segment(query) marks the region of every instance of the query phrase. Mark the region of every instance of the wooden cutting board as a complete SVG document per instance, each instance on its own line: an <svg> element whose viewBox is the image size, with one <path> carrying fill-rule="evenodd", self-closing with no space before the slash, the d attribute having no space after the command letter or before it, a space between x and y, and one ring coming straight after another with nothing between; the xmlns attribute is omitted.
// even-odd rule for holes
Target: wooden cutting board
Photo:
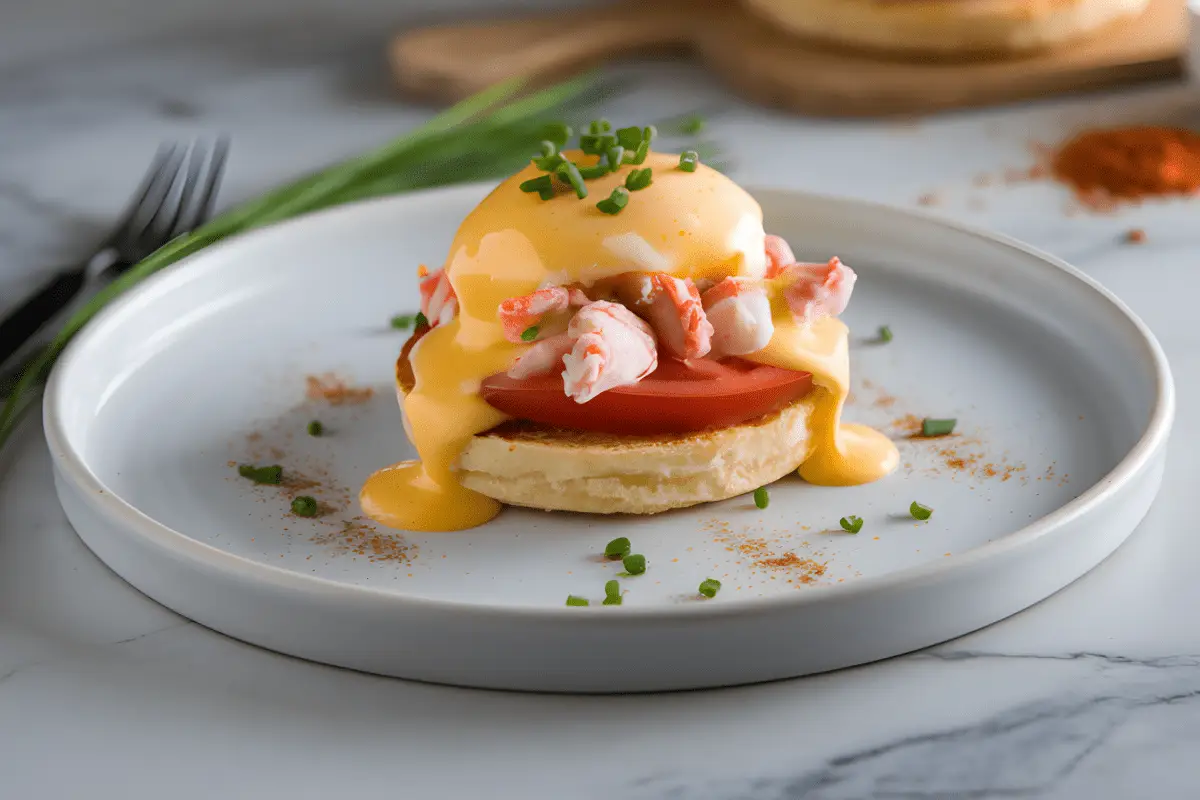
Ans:
<svg viewBox="0 0 1200 800"><path fill-rule="evenodd" d="M400 34L391 45L391 61L398 83L410 92L442 101L455 101L505 79L524 75L540 85L563 79L593 66L624 57L676 51L694 53L719 78L750 99L771 106L814 115L867 117L913 114L1031 99L1067 92L1099 89L1142 81L1178 77L1182 72L1187 23L1183 0L1153 0L1144 17L1117 27L1101 38L1055 52L1005 60L964 62L895 60L803 42L781 33L733 3L714 0L644 0L551 15L419 29Z"/></svg>

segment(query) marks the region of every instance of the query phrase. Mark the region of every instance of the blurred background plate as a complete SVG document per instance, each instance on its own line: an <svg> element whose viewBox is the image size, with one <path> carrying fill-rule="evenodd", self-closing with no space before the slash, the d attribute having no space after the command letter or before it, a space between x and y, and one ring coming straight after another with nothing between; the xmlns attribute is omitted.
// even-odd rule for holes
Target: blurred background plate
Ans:
<svg viewBox="0 0 1200 800"><path fill-rule="evenodd" d="M513 19L456 24L403 32L391 45L392 68L400 85L413 93L443 101L455 101L510 77L527 77L539 84L561 79L593 66L636 55L691 52L710 67L715 77L756 102L813 115L868 117L920 113L1040 98L1065 93L1181 76L1189 26L1182 0L1152 0L1142 16L1107 27L1100 35L1017 57L987 58L969 54L957 61L913 51L902 58L829 46L789 35L775 19L731 0L648 0ZM758 0L764 8L779 4Z"/></svg>

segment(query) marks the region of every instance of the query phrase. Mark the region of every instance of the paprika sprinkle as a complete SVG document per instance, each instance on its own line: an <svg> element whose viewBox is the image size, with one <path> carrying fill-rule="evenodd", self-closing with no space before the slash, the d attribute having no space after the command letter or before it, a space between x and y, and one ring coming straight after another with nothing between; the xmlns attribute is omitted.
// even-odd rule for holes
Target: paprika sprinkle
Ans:
<svg viewBox="0 0 1200 800"><path fill-rule="evenodd" d="M1056 178L1072 187L1084 204L1095 209L1110 209L1119 201L1135 201L1148 198L1200 193L1200 134L1186 129L1152 126L1134 127L1085 131L1066 143L1054 154L1051 167Z"/></svg>

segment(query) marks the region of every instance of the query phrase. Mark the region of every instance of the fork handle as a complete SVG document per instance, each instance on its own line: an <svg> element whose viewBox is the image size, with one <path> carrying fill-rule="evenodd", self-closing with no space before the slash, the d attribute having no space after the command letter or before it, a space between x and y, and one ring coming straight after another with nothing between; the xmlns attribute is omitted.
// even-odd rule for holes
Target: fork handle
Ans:
<svg viewBox="0 0 1200 800"><path fill-rule="evenodd" d="M87 279L86 269L76 267L60 273L42 288L12 311L0 324L0 365L6 361L37 333L39 329L65 307L82 289Z"/></svg>

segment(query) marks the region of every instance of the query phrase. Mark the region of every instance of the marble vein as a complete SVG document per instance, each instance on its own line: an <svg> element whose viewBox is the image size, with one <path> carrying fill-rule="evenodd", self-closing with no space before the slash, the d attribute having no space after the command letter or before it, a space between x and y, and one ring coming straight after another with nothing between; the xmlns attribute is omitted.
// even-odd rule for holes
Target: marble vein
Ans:
<svg viewBox="0 0 1200 800"><path fill-rule="evenodd" d="M974 651L929 652L906 657L913 662L930 660L963 665L990 659L1059 662L1064 670L1074 664L1098 666L1102 674L1080 674L1079 687L1063 695L1037 698L971 723L907 735L831 757L818 766L794 774L744 781L701 782L658 775L629 785L637 798L686 798L690 800L934 800L999 800L1003 798L1047 798L1076 795L1059 793L1080 769L1108 749L1115 734L1156 709L1179 706L1190 718L1199 715L1200 657L1184 656L1140 658L1099 653L1017 654ZM869 718L863 720L865 732L870 730ZM913 727L920 727L919 711Z"/></svg>

